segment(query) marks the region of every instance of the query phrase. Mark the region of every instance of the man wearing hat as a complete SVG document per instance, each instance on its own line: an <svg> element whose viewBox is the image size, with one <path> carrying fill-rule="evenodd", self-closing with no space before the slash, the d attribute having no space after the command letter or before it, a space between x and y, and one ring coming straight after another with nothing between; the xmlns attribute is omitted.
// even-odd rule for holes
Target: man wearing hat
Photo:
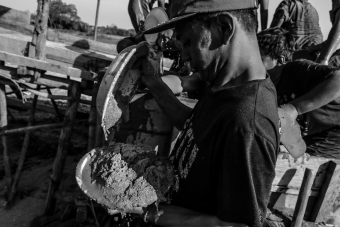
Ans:
<svg viewBox="0 0 340 227"><path fill-rule="evenodd" d="M144 220L162 226L263 226L272 182L275 175L275 165L279 147L279 121L275 88L268 76L262 62L256 37L257 20L256 16L257 0L172 0L171 5L171 20L145 32L150 34L175 27L176 37L183 45L182 56L209 86L193 110L180 103L169 88L160 78L159 58L149 45L141 46L137 51L137 55L142 61L142 81L149 89L164 112L178 129L182 131L170 156L176 175L175 184L171 198L171 204L161 204L157 207L151 206L144 210L143 216Z"/></svg>

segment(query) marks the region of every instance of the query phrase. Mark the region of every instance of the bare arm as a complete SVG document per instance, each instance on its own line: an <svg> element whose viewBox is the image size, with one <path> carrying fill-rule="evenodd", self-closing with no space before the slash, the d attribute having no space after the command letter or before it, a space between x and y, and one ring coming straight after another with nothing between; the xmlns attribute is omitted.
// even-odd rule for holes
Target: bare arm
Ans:
<svg viewBox="0 0 340 227"><path fill-rule="evenodd" d="M340 43L340 10L337 10L335 18L335 22L330 32L327 40L324 45L319 57L318 58L316 62L321 64L328 65L328 61L331 56L335 50L336 50Z"/></svg>
<svg viewBox="0 0 340 227"><path fill-rule="evenodd" d="M156 53L148 43L145 42L139 46L135 54L138 59L134 67L142 68L142 75L141 79L144 85L146 85L162 110L176 128L180 130L183 129L185 122L190 116L192 109L186 106L179 101L175 96L169 87L162 81L160 71L160 53Z"/></svg>
<svg viewBox="0 0 340 227"><path fill-rule="evenodd" d="M270 27L272 28L273 27L281 27L284 22L284 11L283 9L279 9L281 10L276 11L274 15L273 20Z"/></svg>
<svg viewBox="0 0 340 227"><path fill-rule="evenodd" d="M298 114L303 114L314 110L323 106L336 99L340 97L340 70L337 70L331 75L307 93L304 95L292 101L291 104L292 104L296 107Z"/></svg>
<svg viewBox="0 0 340 227"><path fill-rule="evenodd" d="M269 0L261 0L260 2L260 6L261 22L261 27L262 31L266 29L267 29L268 19L268 14Z"/></svg>
<svg viewBox="0 0 340 227"><path fill-rule="evenodd" d="M163 7L161 8L165 9L165 1L163 0L158 0L158 7Z"/></svg>
<svg viewBox="0 0 340 227"><path fill-rule="evenodd" d="M190 116L192 109L181 103L175 96L169 87L159 78L146 78L146 76L143 76L142 80L145 85L149 88L151 93L164 113L170 120L177 129L182 130L184 125L186 121Z"/></svg>
<svg viewBox="0 0 340 227"><path fill-rule="evenodd" d="M171 89L174 94L178 94L182 92L191 92L196 91L202 88L204 82L200 80L199 75L198 73L191 74L193 75L183 77L174 75L170 75L164 76L162 78L163 82Z"/></svg>
<svg viewBox="0 0 340 227"><path fill-rule="evenodd" d="M159 205L159 210L163 210L164 212L157 221L157 225L166 226L223 226L227 226L244 227L247 225L235 223L230 223L224 222L220 220L215 216L199 213L194 211L179 207L163 204ZM147 220L151 222L155 222L154 214L156 213L154 208L153 212L151 209L151 214L146 216L149 218Z"/></svg>

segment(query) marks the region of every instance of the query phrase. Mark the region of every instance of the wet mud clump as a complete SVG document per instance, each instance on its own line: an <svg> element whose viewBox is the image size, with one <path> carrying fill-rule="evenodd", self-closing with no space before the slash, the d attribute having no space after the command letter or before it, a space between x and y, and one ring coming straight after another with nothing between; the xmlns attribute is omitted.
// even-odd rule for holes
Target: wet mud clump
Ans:
<svg viewBox="0 0 340 227"><path fill-rule="evenodd" d="M163 202L167 200L167 194L174 181L173 170L167 158L157 156L154 150L144 148L140 145L136 145L119 143L112 143L110 146L101 148L97 150L92 157L90 162L92 183L95 183L100 186L105 198L105 206L110 210L118 210L124 214L137 208L145 207L155 202Z"/></svg>

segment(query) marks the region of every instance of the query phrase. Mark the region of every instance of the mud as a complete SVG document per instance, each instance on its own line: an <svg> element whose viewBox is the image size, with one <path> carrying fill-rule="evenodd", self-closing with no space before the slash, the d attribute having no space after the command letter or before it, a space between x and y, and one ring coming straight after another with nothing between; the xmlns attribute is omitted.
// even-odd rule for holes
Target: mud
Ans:
<svg viewBox="0 0 340 227"><path fill-rule="evenodd" d="M155 152L150 149L142 147L142 145L135 145L119 143L112 143L110 146L99 149L91 159L91 178L93 182L99 184L107 201L104 205L111 210L118 210L124 214L136 208L146 207L155 202L160 202L167 201L167 194L173 183L173 170L170 164L166 158L157 156Z"/></svg>

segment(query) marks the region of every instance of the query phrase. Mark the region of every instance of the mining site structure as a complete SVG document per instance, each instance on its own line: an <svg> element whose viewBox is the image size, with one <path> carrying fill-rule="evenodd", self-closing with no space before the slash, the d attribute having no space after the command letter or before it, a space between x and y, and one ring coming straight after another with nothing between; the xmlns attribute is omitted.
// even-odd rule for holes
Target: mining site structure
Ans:
<svg viewBox="0 0 340 227"><path fill-rule="evenodd" d="M50 182L45 209L45 214L50 214L54 212L55 202L54 194L59 187L67 154L67 146L70 141L79 103L91 105L88 121L89 127L88 150L101 145L103 140L100 121L97 121L95 100L103 74L101 71L111 63L115 56L106 54L98 54L93 51L82 50L77 52L53 43L46 44L47 23L49 12L49 6L50 0L38 0L38 7L33 36L30 41L4 34L0 34L0 85L1 135L2 141L6 183L7 187L7 207L11 206L13 202L24 163L30 138L30 131L40 129L48 129L54 127L62 127ZM29 120L27 127L14 129L8 129L7 114L7 106L31 109ZM24 132L25 136L17 168L15 173L11 173L11 166L10 155L7 143L7 136L11 134ZM62 122L48 125L34 125L34 114L37 109L47 112L55 112ZM26 101L22 91L28 91L35 95L31 103L27 102L23 104L20 100ZM38 96L50 99L54 107L38 103ZM53 95L50 90L54 88L67 90L67 95ZM66 100L68 104L66 110L59 109L55 100ZM6 97L6 86L10 87L19 99ZM92 100L81 100L81 94L91 96ZM41 90L47 89L47 93Z"/></svg>

